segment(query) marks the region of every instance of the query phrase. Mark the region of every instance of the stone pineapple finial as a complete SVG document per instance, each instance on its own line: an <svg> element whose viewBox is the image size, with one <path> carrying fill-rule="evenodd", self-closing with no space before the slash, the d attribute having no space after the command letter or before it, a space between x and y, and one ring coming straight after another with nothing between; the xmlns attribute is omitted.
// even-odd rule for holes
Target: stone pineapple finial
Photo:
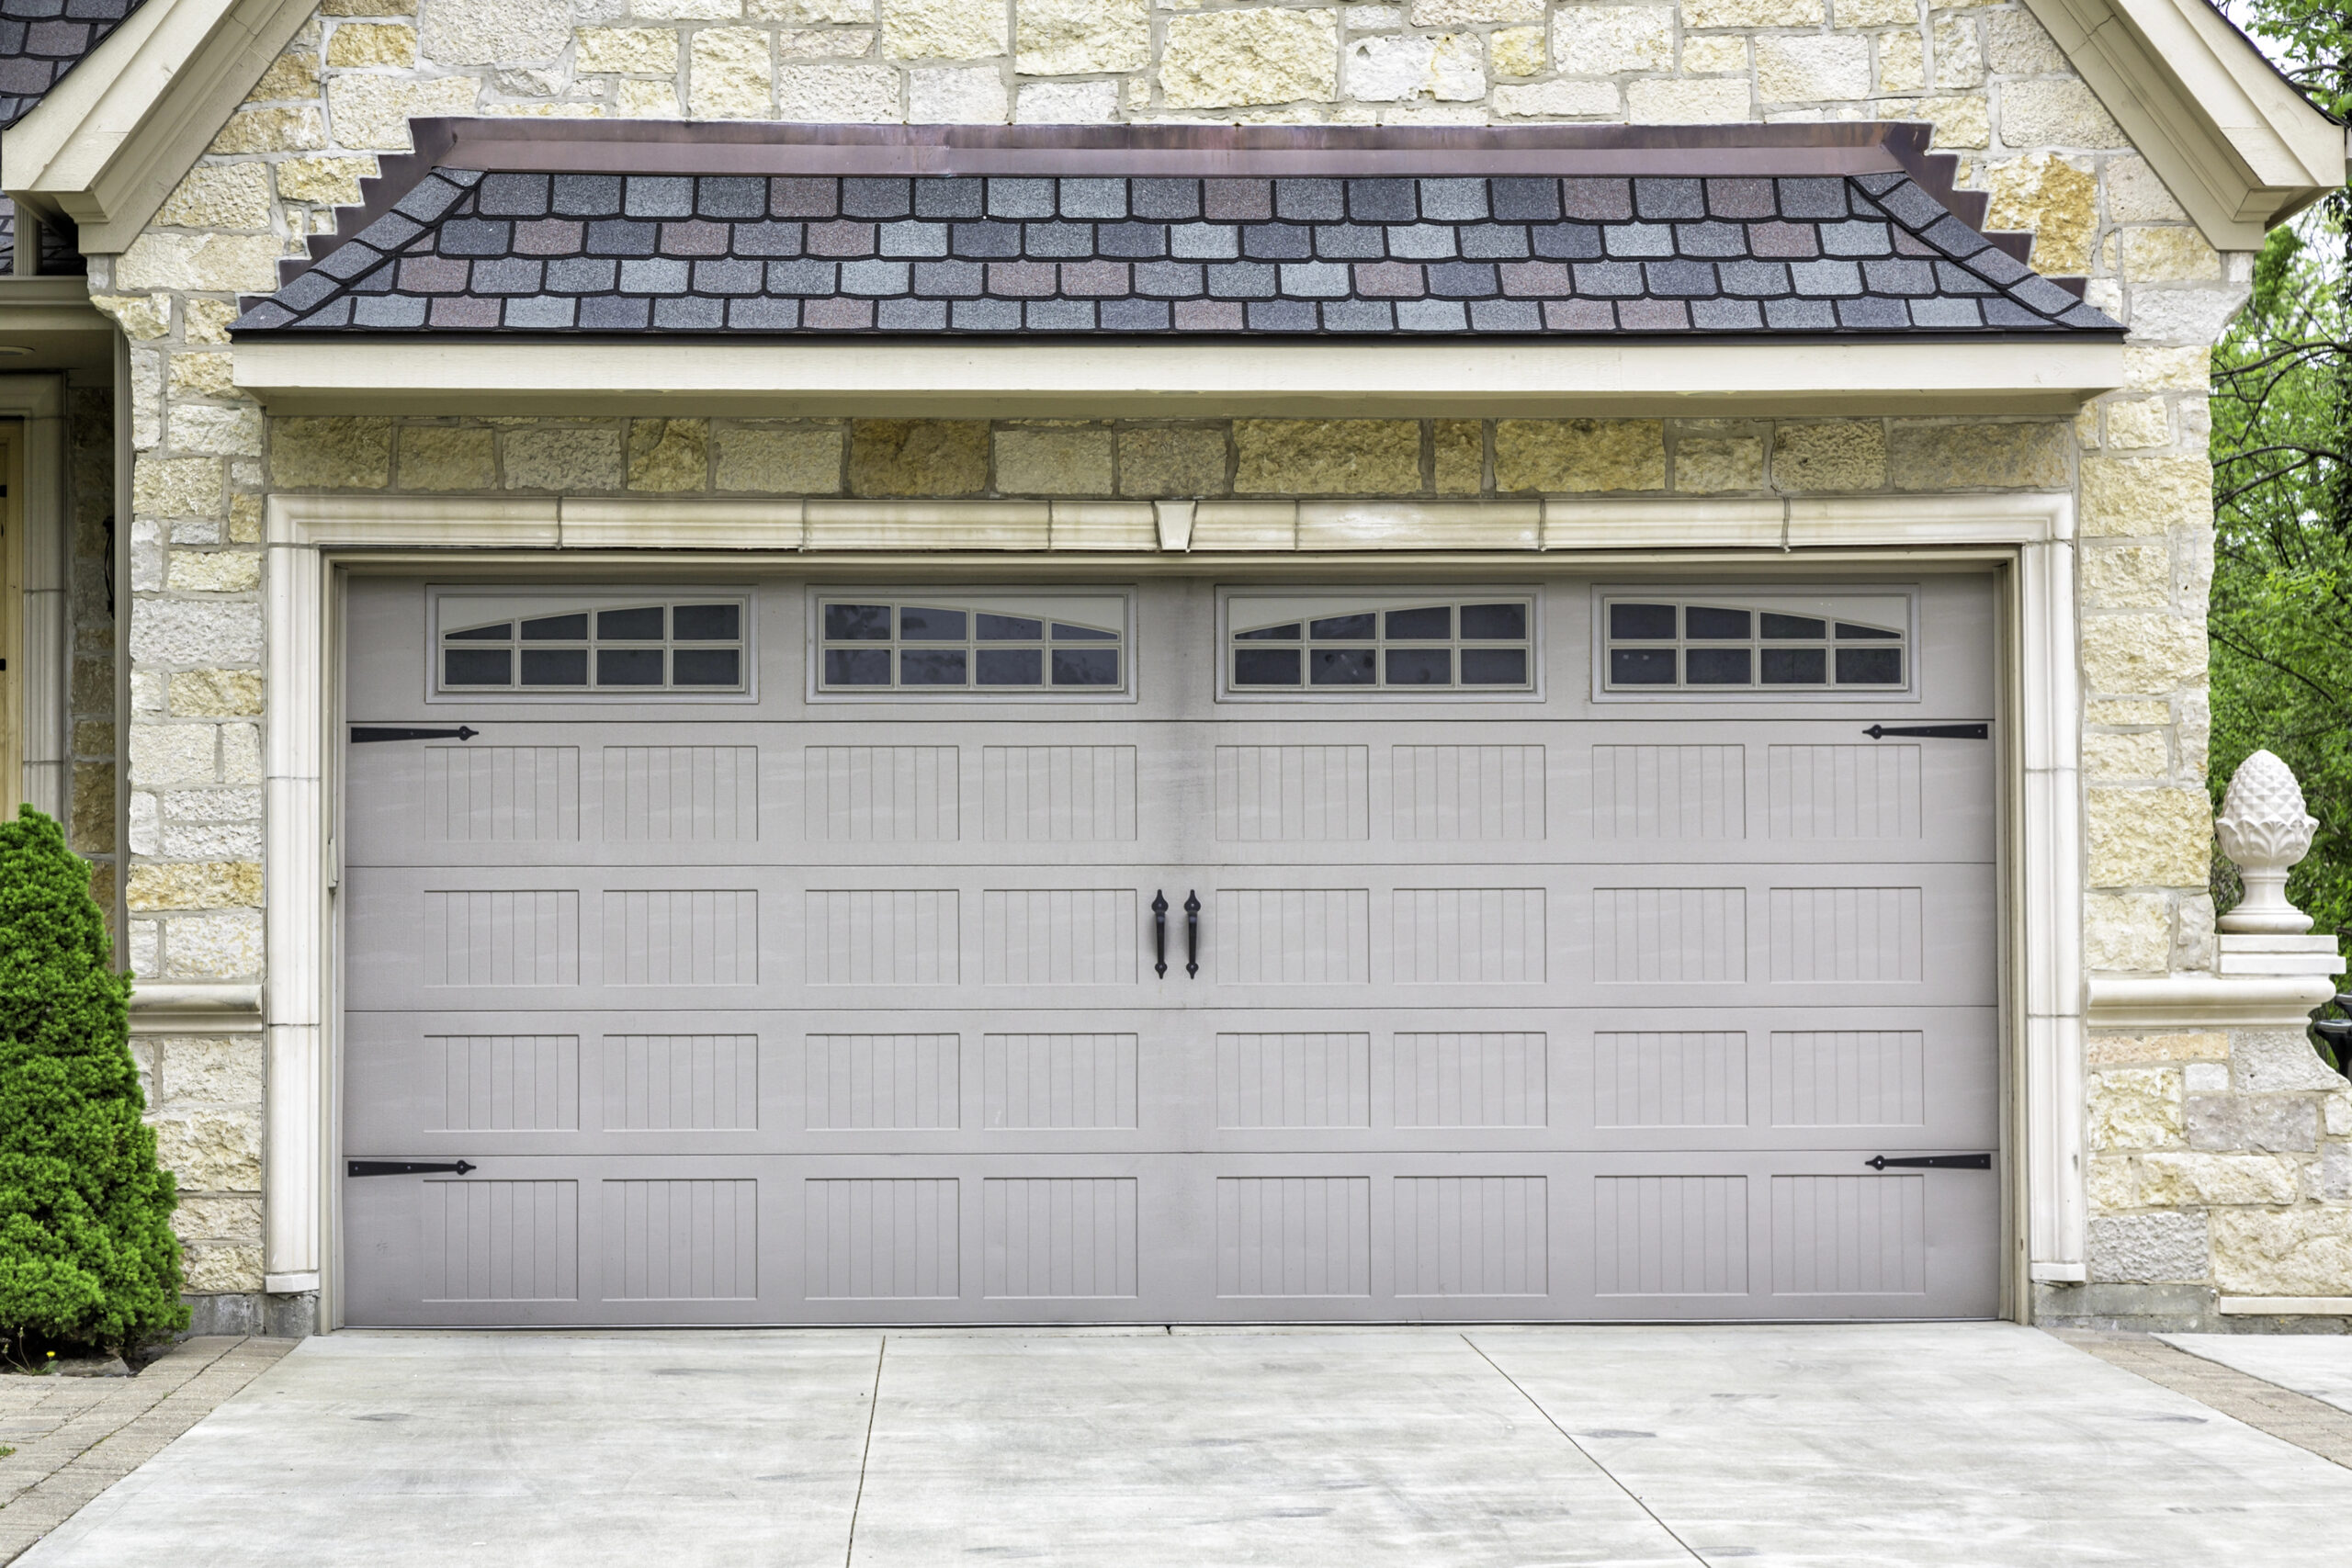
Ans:
<svg viewBox="0 0 2352 1568"><path fill-rule="evenodd" d="M2239 868L2245 887L2245 900L2217 921L2220 931L2236 933L2300 934L2309 931L2313 920L2287 901L2283 889L2290 870L2308 854L2318 822L2307 813L2304 798L2294 774L2282 761L2267 750L2257 750L2240 765L2228 788L2214 829L2222 852Z"/></svg>

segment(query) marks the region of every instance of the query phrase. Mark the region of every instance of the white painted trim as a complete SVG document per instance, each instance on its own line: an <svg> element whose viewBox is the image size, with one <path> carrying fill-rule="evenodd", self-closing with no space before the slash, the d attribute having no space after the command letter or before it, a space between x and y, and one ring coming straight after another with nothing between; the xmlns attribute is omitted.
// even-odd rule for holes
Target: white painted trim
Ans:
<svg viewBox="0 0 2352 1568"><path fill-rule="evenodd" d="M1670 414L1736 409L1789 414L1917 412L2072 413L2082 400L2124 384L2120 344L2059 334L2014 341L1919 343L1900 340L1788 344L1746 341L1283 342L1279 351L1237 352L1224 342L1152 341L1105 345L939 339L812 339L789 344L669 340L438 342L414 334L392 339L243 341L234 345L234 380L274 413L642 412L650 400L677 414L986 414L1005 411L1075 416L1271 413L1309 417L1373 410L1454 414Z"/></svg>
<svg viewBox="0 0 2352 1568"><path fill-rule="evenodd" d="M322 1273L316 1269L300 1272L265 1273L265 1292L273 1294L296 1293L317 1291L321 1288Z"/></svg>
<svg viewBox="0 0 2352 1568"><path fill-rule="evenodd" d="M2346 181L2346 132L2306 102L2206 0L2027 0L2027 5L2213 245L2222 250L2258 250L2266 231Z"/></svg>
<svg viewBox="0 0 2352 1568"><path fill-rule="evenodd" d="M63 213L80 225L79 246L89 255L126 250L312 10L312 0L148 0L28 115L0 136L0 175L9 195L37 212Z"/></svg>
<svg viewBox="0 0 2352 1568"><path fill-rule="evenodd" d="M2219 1298L2217 1311L2223 1315L2290 1315L2352 1316L2352 1296L2321 1297L2222 1297Z"/></svg>
<svg viewBox="0 0 2352 1568"><path fill-rule="evenodd" d="M1643 550L1913 549L2013 550L2019 564L2020 752L2025 783L2015 848L2024 887L2021 1064L2029 1134L2015 1163L2025 1185L2031 1279L2083 1279L2081 877L2072 496L2042 495L1868 496L1795 502L1585 498L1450 503L1201 502L1185 531L1170 505L1091 503L1078 520L1148 530L1154 556L1112 556L1116 570L1216 550L1298 554L1307 539L1370 559L1399 560L1407 550L1467 560L1603 558ZM620 541L640 551L788 551L795 509L807 525L801 540L830 558L903 561L1052 552L1061 515L1047 502L719 502L278 495L267 502L266 606L271 706L266 751L266 1018L271 1080L266 1134L266 1269L274 1276L307 1275L325 1267L333 1137L327 1069L329 931L327 581L336 560L379 552L535 549L605 561Z"/></svg>
<svg viewBox="0 0 2352 1568"><path fill-rule="evenodd" d="M130 1024L132 1034L254 1032L263 1030L263 987L258 984L163 983L136 982L130 998Z"/></svg>
<svg viewBox="0 0 2352 1568"><path fill-rule="evenodd" d="M65 492L64 377L54 373L0 374L0 417L21 420L24 434L22 470L25 493L19 513L23 525L20 660L21 798L62 822L70 817L70 765L68 711L71 612L66 577L70 528Z"/></svg>
<svg viewBox="0 0 2352 1568"><path fill-rule="evenodd" d="M2336 992L2336 982L2322 976L2221 976L2192 972L2149 977L2093 976L2088 985L2086 1021L2091 1027L2102 1029L2197 1029L2300 1027L2308 1022L2311 1012Z"/></svg>

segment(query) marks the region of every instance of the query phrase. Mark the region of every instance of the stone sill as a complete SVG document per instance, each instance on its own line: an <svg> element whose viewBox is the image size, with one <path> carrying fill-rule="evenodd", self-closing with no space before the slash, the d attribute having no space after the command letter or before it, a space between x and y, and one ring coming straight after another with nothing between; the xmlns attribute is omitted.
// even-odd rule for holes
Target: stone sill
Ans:
<svg viewBox="0 0 2352 1568"><path fill-rule="evenodd" d="M2272 1315L2352 1316L2352 1296L2332 1297L2223 1297L2219 1298L2218 1312L2223 1315Z"/></svg>
<svg viewBox="0 0 2352 1568"><path fill-rule="evenodd" d="M2310 1013L2335 993L2335 981L2320 975L2219 976L2186 973L2158 977L2136 978L2096 976L2087 983L2085 1024L2092 1028L2300 1028L2308 1021Z"/></svg>
<svg viewBox="0 0 2352 1568"><path fill-rule="evenodd" d="M130 998L130 1025L132 1034L253 1032L262 1030L262 987L257 984L136 984Z"/></svg>

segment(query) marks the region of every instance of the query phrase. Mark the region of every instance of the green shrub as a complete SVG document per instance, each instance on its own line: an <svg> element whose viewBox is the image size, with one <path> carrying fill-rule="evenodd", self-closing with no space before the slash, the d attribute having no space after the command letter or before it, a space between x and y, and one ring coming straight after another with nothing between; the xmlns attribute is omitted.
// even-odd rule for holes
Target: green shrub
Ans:
<svg viewBox="0 0 2352 1568"><path fill-rule="evenodd" d="M109 936L90 891L90 868L69 851L57 822L27 805L14 821L0 821L0 1335L17 1357L39 1341L92 1344L124 1351L187 1325L177 1246L169 1220L176 1201L175 1179L157 1166L155 1133L142 1122L144 1102L127 1037L128 977L109 968Z"/></svg>

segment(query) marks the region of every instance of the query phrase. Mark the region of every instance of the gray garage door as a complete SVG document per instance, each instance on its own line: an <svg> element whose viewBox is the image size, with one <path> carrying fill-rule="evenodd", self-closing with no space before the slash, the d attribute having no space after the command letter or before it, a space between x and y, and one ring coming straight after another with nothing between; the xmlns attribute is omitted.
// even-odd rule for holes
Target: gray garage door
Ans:
<svg viewBox="0 0 2352 1568"><path fill-rule="evenodd" d="M1879 583L1541 582L950 587L776 581L523 588L361 580L350 591L343 851L345 1239L348 1320L368 1325L1902 1317L1996 1312L2000 1207L1996 1102L1992 740L1993 594L1982 577Z"/></svg>

